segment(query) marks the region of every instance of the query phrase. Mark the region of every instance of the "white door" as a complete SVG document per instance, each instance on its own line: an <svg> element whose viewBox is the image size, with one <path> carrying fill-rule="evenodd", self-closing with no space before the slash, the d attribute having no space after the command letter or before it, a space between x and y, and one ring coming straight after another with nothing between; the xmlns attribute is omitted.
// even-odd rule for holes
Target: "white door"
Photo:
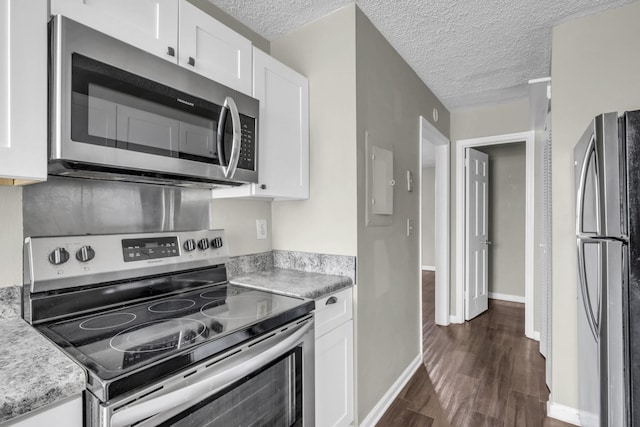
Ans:
<svg viewBox="0 0 640 427"><path fill-rule="evenodd" d="M474 318L488 309L488 244L488 196L489 170L488 155L477 150L467 148L466 153L465 182L465 276L465 320Z"/></svg>

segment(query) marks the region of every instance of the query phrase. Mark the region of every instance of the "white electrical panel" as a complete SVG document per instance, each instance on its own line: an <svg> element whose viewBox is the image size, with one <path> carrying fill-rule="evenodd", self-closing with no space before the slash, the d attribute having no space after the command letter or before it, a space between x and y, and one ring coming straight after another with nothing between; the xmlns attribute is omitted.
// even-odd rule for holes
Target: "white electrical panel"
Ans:
<svg viewBox="0 0 640 427"><path fill-rule="evenodd" d="M366 158L366 198L367 202L366 213L366 226L387 226L392 224L394 204L394 186L395 186L393 162L393 151L389 148L384 148L373 143L370 133L365 132Z"/></svg>
<svg viewBox="0 0 640 427"><path fill-rule="evenodd" d="M393 187L395 183L393 179L393 151L375 146L372 149L373 196L372 201L372 213L378 215L393 215Z"/></svg>

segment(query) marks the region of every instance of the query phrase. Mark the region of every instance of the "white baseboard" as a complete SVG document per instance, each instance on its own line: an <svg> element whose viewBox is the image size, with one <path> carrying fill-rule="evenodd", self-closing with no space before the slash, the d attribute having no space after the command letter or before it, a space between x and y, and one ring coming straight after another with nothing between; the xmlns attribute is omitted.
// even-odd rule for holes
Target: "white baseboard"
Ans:
<svg viewBox="0 0 640 427"><path fill-rule="evenodd" d="M465 322L461 320L455 315L450 315L450 323L455 324L461 324Z"/></svg>
<svg viewBox="0 0 640 427"><path fill-rule="evenodd" d="M534 331L533 338L535 340L539 342L541 338L541 333L538 331Z"/></svg>
<svg viewBox="0 0 640 427"><path fill-rule="evenodd" d="M420 268L422 268L422 270L430 271L434 271L435 273L435 266L424 266L424 265Z"/></svg>
<svg viewBox="0 0 640 427"><path fill-rule="evenodd" d="M495 293L489 292L488 297L491 299L501 300L504 301L520 303L525 303L525 297L523 296L519 296L497 293Z"/></svg>
<svg viewBox="0 0 640 427"><path fill-rule="evenodd" d="M360 427L371 427L375 426L395 399L400 392L409 381L423 362L420 354L416 356L416 357L403 372L369 413L362 422L358 423Z"/></svg>
<svg viewBox="0 0 640 427"><path fill-rule="evenodd" d="M579 413L577 409L556 403L549 401L547 404L547 416L562 421L578 426L580 426Z"/></svg>

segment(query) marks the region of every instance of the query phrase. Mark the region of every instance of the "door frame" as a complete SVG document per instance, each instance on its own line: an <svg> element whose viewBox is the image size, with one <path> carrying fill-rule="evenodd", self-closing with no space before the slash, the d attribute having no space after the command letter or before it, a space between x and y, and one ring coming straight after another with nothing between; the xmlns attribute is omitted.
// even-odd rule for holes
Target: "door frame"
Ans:
<svg viewBox="0 0 640 427"><path fill-rule="evenodd" d="M465 213L465 194L464 161L466 148L521 142L525 142L525 156L526 160L525 181L525 287L525 335L529 338L539 340L539 333L534 332L534 282L533 278L534 266L535 243L534 239L535 211L534 195L535 175L535 133L531 131L484 137L458 140L456 144L456 315L450 320L455 323L464 323L464 303L465 293L464 289L465 247L464 231Z"/></svg>
<svg viewBox="0 0 640 427"><path fill-rule="evenodd" d="M437 273L435 283L435 323L444 326L449 325L450 321L450 177L450 141L424 117L420 115L419 122L419 160L420 164L418 178L419 208L418 234L419 238L419 249L418 253L420 270L419 279L420 312L419 310L421 353L422 351L422 267L422 152L423 140L435 146L436 167L435 180L436 184L435 195L435 203L436 207L435 216L435 269Z"/></svg>

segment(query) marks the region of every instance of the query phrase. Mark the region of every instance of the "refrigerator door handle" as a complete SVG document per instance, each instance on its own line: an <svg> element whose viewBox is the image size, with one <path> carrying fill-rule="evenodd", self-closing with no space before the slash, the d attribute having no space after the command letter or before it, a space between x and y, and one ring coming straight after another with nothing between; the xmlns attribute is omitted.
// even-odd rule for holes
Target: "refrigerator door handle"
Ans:
<svg viewBox="0 0 640 427"><path fill-rule="evenodd" d="M592 308L593 306L591 302L590 294L587 285L587 279L584 250L584 243L583 239L577 239L578 253L578 269L579 275L578 280L582 296L583 304L589 326L596 342L599 342L599 323L595 316ZM600 308L598 304L598 320L600 317Z"/></svg>
<svg viewBox="0 0 640 427"><path fill-rule="evenodd" d="M598 158L595 144L596 142L595 133L591 137L587 146L581 167L579 184L577 192L576 211L576 234L579 235L585 234L583 227L583 222L584 218L583 211L584 199L588 174L588 169L592 156L595 156L594 168L595 180L595 190L596 192L595 199L599 204L600 189L598 177ZM601 231L600 221L601 222L600 210L599 207L596 211L596 234L599 235Z"/></svg>

